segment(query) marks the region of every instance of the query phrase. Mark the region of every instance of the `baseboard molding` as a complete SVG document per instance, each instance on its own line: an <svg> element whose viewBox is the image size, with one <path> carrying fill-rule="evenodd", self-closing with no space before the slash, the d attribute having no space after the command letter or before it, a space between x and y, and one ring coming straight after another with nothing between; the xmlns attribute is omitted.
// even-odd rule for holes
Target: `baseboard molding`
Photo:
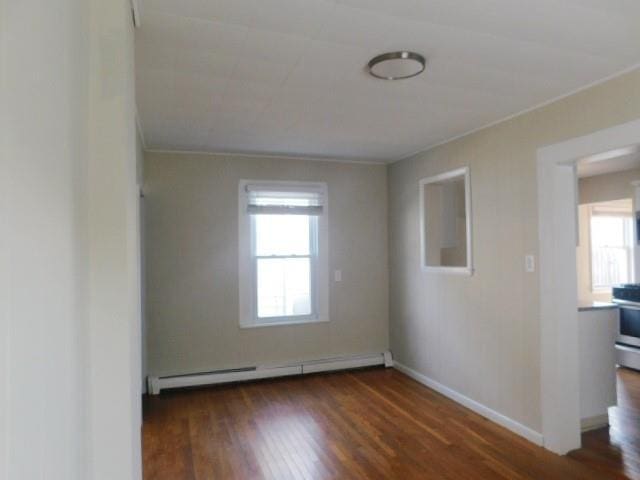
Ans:
<svg viewBox="0 0 640 480"><path fill-rule="evenodd" d="M379 365L390 367L394 364L389 351L377 354L357 355L330 358L279 366L262 366L239 369L168 376L148 376L148 390L150 394L157 395L165 389L201 386L279 377L301 375L314 373L353 369Z"/></svg>
<svg viewBox="0 0 640 480"><path fill-rule="evenodd" d="M165 389L192 387L211 385L223 383L240 382L244 381L295 375L301 374L302 370L300 366L291 366L287 367L260 368L199 374L174 376L170 377L154 377L150 376L148 381L150 393L155 396Z"/></svg>
<svg viewBox="0 0 640 480"><path fill-rule="evenodd" d="M543 446L543 438L542 434L504 415L499 413L480 403L467 397L444 385L394 360L394 368L395 368L422 384L436 391L467 408L539 446Z"/></svg>
<svg viewBox="0 0 640 480"><path fill-rule="evenodd" d="M302 370L302 374L325 372L353 369L379 365L385 365L385 353L381 354L331 359L309 362L304 362L300 365Z"/></svg>
<svg viewBox="0 0 640 480"><path fill-rule="evenodd" d="M605 427L609 425L609 417L607 413L604 414L585 418L581 419L581 432L585 432Z"/></svg>

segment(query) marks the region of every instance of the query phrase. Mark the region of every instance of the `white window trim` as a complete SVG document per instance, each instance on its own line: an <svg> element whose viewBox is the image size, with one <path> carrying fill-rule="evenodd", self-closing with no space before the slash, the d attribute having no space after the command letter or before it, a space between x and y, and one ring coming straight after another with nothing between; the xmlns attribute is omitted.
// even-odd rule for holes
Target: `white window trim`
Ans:
<svg viewBox="0 0 640 480"><path fill-rule="evenodd" d="M314 182L247 180L241 180L239 184L238 197L238 240L239 304L239 325L242 329L311 324L329 321L329 288L328 261L329 255L328 232L328 221L329 209L326 183ZM254 221L247 212L247 198L246 187L251 184L271 185L275 187L280 186L294 190L321 190L324 197L323 213L316 218L316 223L318 244L315 249L317 253L315 262L311 262L313 271L311 280L314 291L312 295L313 306L311 315L299 316L273 317L259 320L257 316L254 251L252 230Z"/></svg>
<svg viewBox="0 0 640 480"><path fill-rule="evenodd" d="M420 249L421 267L423 272L464 275L473 275L474 270L473 265L472 250L472 208L471 195L470 172L469 167L462 167L444 173L421 179L419 183L419 207ZM426 252L425 218L424 203L424 186L430 184L452 179L464 175L465 185L466 232L467 252L467 265L462 267L434 266L427 265Z"/></svg>

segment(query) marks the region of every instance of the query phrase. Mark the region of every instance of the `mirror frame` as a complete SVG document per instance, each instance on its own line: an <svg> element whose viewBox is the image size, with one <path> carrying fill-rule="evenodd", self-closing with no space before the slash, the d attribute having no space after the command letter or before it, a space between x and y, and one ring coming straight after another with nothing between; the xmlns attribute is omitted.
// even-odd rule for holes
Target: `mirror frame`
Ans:
<svg viewBox="0 0 640 480"><path fill-rule="evenodd" d="M419 183L419 213L420 243L420 258L422 271L433 273L443 273L469 275L474 273L472 251L472 213L471 190L470 171L469 167L462 167L444 173L421 179ZM466 231L467 262L465 266L439 266L427 265L426 252L426 245L427 241L426 236L424 193L426 185L432 184L454 179L457 177L464 177L465 191Z"/></svg>

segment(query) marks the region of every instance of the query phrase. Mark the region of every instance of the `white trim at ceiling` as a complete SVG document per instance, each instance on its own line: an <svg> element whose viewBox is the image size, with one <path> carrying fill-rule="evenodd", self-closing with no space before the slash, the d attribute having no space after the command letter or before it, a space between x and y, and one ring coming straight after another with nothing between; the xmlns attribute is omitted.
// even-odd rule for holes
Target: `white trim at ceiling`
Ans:
<svg viewBox="0 0 640 480"><path fill-rule="evenodd" d="M428 146L413 153L387 163L392 164L409 159L443 145L502 123L544 107L571 96L591 88L602 84L636 70L640 68L640 62L623 70L591 83L541 103L487 124Z"/></svg>
<svg viewBox="0 0 640 480"><path fill-rule="evenodd" d="M300 156L281 154L269 154L253 153L231 152L203 151L179 150L153 149L144 148L145 153L168 154L180 154L203 155L217 156L238 157L289 160L315 161L326 162L354 164L367 165L377 165L382 166L390 163L383 161L363 160L325 157Z"/></svg>

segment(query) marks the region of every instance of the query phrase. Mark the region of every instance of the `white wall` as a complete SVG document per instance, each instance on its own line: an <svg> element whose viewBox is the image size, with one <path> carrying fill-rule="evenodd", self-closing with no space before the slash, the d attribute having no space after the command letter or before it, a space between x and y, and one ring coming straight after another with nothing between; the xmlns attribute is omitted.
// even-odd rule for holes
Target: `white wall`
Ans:
<svg viewBox="0 0 640 480"><path fill-rule="evenodd" d="M137 128L136 143L136 154L137 176L136 182L139 195L139 219L138 233L139 239L140 273L140 309L141 359L141 390L143 394L147 392L147 386L146 382L147 372L147 341L145 311L145 272L144 241L144 199L142 190L144 178L144 144L141 130Z"/></svg>
<svg viewBox="0 0 640 480"><path fill-rule="evenodd" d="M88 293L90 301L89 322L89 405L91 422L89 426L89 477L93 480L134 479L140 477L141 467L140 442L141 411L140 404L141 386L140 263L134 84L133 31L129 0L91 0L91 42L89 123L91 128L89 138L90 156L88 168L88 224L89 264Z"/></svg>
<svg viewBox="0 0 640 480"><path fill-rule="evenodd" d="M164 375L298 361L339 355L380 352L388 348L387 184L386 166L286 159L188 154L160 154L147 152L145 165L146 257L149 374ZM238 229L238 187L240 179L327 182L329 198L329 271L342 270L342 283L335 283L331 272L329 286L329 323L322 323L243 329L239 328Z"/></svg>
<svg viewBox="0 0 640 480"><path fill-rule="evenodd" d="M616 353L614 348L617 332L619 314L617 309L581 311L578 315L579 348L580 370L580 417L583 422L583 427L592 426L597 417L606 417L609 407L615 405L617 401L616 390ZM603 426L606 422L601 421L595 425Z"/></svg>
<svg viewBox="0 0 640 480"><path fill-rule="evenodd" d="M136 258L131 247L136 241L129 191L135 184L133 105L132 37L128 1L35 0L1 1L0 6L0 162L0 478L26 480L139 479L139 352L138 338L131 333L139 328L135 284Z"/></svg>
<svg viewBox="0 0 640 480"><path fill-rule="evenodd" d="M390 338L392 350L397 361L535 431L541 432L539 286L538 274L525 273L524 260L526 254L538 253L536 151L540 147L629 121L640 117L640 71L636 71L542 108L464 137L392 165L389 170L390 258ZM470 166L473 216L473 243L475 274L470 277L425 273L419 268L418 183L421 178L464 166Z"/></svg>
<svg viewBox="0 0 640 480"><path fill-rule="evenodd" d="M83 288L86 278L85 250L82 242L84 189L82 180L86 150L87 7L79 0L54 1L2 1L0 15L0 106L2 143L0 147L0 293L0 478L25 480L36 479L84 479L86 409L85 340L87 303Z"/></svg>

